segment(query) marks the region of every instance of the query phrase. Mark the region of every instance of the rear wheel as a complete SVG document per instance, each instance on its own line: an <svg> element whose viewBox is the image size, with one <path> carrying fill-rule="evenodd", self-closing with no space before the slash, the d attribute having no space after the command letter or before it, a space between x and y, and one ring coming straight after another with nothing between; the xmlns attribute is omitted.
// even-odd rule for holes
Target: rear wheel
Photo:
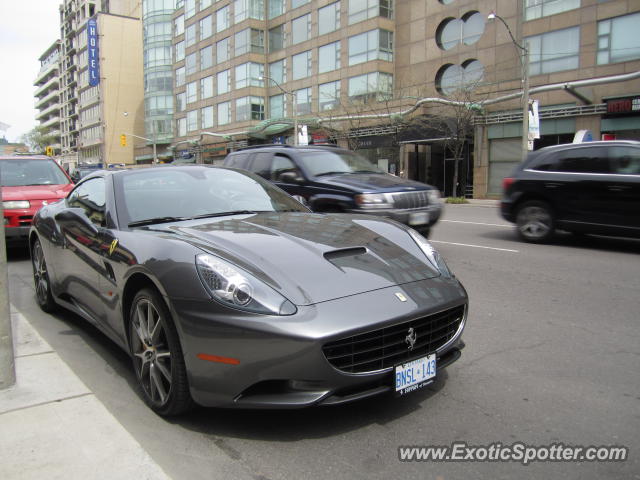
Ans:
<svg viewBox="0 0 640 480"><path fill-rule="evenodd" d="M177 332L168 309L160 295L153 289L145 288L138 292L133 301L129 316L130 350L137 379L145 401L157 414L165 416L181 414L192 408L193 404L189 391L185 364Z"/></svg>
<svg viewBox="0 0 640 480"><path fill-rule="evenodd" d="M527 242L538 243L542 243L548 241L553 235L555 231L555 221L550 207L547 203L540 201L530 201L521 205L518 209L516 215L516 222L519 235Z"/></svg>
<svg viewBox="0 0 640 480"><path fill-rule="evenodd" d="M48 313L55 311L58 307L53 298L49 276L46 262L41 244L39 240L35 240L32 247L31 252L34 282L37 303L42 310Z"/></svg>

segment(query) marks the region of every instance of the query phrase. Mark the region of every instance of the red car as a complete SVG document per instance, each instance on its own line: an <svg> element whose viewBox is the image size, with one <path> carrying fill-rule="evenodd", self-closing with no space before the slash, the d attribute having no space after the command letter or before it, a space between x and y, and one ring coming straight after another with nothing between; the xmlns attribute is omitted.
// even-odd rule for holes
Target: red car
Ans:
<svg viewBox="0 0 640 480"><path fill-rule="evenodd" d="M57 201L66 197L73 187L73 183L67 173L50 157L42 156L0 156L0 179L2 187L2 194L5 234L7 241L26 240L35 213L43 206Z"/></svg>

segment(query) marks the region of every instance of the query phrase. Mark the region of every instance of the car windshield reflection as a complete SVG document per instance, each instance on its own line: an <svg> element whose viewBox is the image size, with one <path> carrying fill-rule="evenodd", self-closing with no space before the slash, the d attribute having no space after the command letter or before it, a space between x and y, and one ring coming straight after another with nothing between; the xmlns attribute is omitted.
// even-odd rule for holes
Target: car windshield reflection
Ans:
<svg viewBox="0 0 640 480"><path fill-rule="evenodd" d="M66 185L70 183L69 180L62 171L53 161L45 160L36 160L21 158L14 159L5 159L0 162L0 178L3 187L27 186L42 185Z"/></svg>
<svg viewBox="0 0 640 480"><path fill-rule="evenodd" d="M306 151L300 152L300 161L308 172L313 176L321 176L345 174L360 173L385 173L367 159L351 152L344 151L330 152L323 150L321 151Z"/></svg>

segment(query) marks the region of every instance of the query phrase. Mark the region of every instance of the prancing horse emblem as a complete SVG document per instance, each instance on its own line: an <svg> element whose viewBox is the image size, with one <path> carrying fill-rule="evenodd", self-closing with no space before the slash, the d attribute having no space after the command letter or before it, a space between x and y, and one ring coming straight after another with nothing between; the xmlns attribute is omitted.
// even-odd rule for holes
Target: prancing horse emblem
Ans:
<svg viewBox="0 0 640 480"><path fill-rule="evenodd" d="M405 343L409 344L408 345L408 350L413 350L415 344L417 339L417 335L414 329L409 327L408 334L405 338Z"/></svg>

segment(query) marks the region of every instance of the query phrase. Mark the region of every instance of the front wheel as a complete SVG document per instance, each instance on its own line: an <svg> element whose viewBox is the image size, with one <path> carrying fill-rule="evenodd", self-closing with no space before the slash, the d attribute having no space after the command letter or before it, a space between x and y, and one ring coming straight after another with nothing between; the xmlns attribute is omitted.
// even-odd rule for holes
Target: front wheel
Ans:
<svg viewBox="0 0 640 480"><path fill-rule="evenodd" d="M137 379L145 401L150 408L160 415L165 416L181 414L192 408L193 404L189 391L185 364L177 332L168 309L160 295L153 289L142 289L134 298L129 316L130 350Z"/></svg>
<svg viewBox="0 0 640 480"><path fill-rule="evenodd" d="M39 240L35 240L31 250L31 255L36 298L38 305L44 312L51 313L57 309L57 305L53 298L48 270L42 246Z"/></svg>
<svg viewBox="0 0 640 480"><path fill-rule="evenodd" d="M547 203L540 201L529 201L519 207L516 214L516 223L519 234L523 240L533 243L542 243L548 241L553 235L555 231L555 221L550 207Z"/></svg>

